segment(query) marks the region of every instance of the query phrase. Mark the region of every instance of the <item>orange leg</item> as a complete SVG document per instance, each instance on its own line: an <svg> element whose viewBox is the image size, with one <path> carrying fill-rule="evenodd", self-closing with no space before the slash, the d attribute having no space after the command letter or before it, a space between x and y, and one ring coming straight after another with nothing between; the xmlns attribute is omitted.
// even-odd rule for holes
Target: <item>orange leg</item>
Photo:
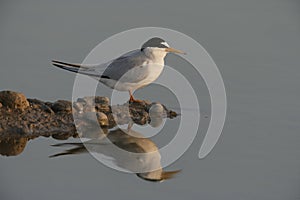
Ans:
<svg viewBox="0 0 300 200"><path fill-rule="evenodd" d="M132 94L131 90L129 90L129 93L130 97L129 102L133 102L140 103L144 101L136 99L135 99L133 95Z"/></svg>

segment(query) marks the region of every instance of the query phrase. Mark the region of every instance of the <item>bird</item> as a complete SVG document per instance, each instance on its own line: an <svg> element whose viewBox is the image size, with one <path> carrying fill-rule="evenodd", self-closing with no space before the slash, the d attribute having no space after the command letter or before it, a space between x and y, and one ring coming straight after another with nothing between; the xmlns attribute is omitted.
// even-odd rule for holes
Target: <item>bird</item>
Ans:
<svg viewBox="0 0 300 200"><path fill-rule="evenodd" d="M102 155L106 156L106 159L113 160L113 164L126 170L134 173L140 178L147 181L157 182L161 182L165 180L173 178L173 177L182 170L164 171L161 165L161 156L157 146L153 141L148 138L146 138L140 133L132 130L122 129L119 128L114 130L110 130L107 134L105 138L101 139L91 139L86 141L82 143L62 143L51 145L56 147L73 146L73 148L66 150L66 151L49 156L51 158L57 157L65 155L76 155L90 152L96 155Z"/></svg>
<svg viewBox="0 0 300 200"><path fill-rule="evenodd" d="M134 98L133 92L138 89L148 85L157 79L162 72L165 64L164 59L168 53L187 54L184 52L170 47L166 41L158 37L153 37L143 44L140 49L133 50L124 54L117 58L105 63L97 64L90 64L86 65L64 62L56 60L52 60L52 64L57 67L73 72L83 74L93 78L111 88L120 91L129 91L129 102L142 102L142 101Z"/></svg>

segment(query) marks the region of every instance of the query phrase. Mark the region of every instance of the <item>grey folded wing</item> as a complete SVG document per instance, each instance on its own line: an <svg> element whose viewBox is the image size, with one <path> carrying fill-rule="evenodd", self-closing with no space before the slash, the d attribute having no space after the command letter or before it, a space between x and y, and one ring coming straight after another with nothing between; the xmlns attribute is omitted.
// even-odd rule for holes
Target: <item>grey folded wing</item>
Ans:
<svg viewBox="0 0 300 200"><path fill-rule="evenodd" d="M138 82L144 79L147 75L148 74L142 73L139 69L139 67L143 66L146 60L146 58L144 54L139 50L135 50L125 54L111 62L104 71L101 77L102 78L108 79L112 79L116 81L125 82L132 82L130 83Z"/></svg>

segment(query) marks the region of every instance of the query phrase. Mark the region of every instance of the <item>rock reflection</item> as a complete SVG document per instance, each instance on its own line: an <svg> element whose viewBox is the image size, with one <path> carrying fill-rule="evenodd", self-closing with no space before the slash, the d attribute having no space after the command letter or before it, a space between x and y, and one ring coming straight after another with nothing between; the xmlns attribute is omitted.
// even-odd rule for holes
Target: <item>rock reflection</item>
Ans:
<svg viewBox="0 0 300 200"><path fill-rule="evenodd" d="M161 165L161 156L158 149L156 145L153 141L148 138L145 138L142 134L132 130L122 129L118 129L109 131L106 136L101 139L92 139L87 141L83 143L64 143L53 145L54 146L67 146L71 145L75 147L69 149L63 152L50 156L51 157L56 157L66 155L73 155L90 152L91 153L98 158L102 155L109 157L109 159L113 159L113 162L116 166L131 172L136 173L137 176L145 180L150 181L161 181L166 180L171 178L181 170L171 171L164 171Z"/></svg>
<svg viewBox="0 0 300 200"><path fill-rule="evenodd" d="M0 140L0 154L4 156L14 156L18 155L22 153L27 143L28 139L29 138L24 138L20 137L22 138L9 138Z"/></svg>

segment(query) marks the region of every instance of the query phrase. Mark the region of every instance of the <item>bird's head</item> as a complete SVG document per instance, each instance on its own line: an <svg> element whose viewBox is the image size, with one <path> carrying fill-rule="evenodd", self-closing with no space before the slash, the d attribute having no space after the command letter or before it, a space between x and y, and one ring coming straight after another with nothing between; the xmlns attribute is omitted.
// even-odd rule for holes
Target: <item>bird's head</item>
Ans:
<svg viewBox="0 0 300 200"><path fill-rule="evenodd" d="M158 56L165 57L167 53L174 53L185 54L185 52L170 47L167 42L160 38L156 37L150 39L142 45L141 50L142 51L143 51L147 54L151 54L155 56Z"/></svg>

